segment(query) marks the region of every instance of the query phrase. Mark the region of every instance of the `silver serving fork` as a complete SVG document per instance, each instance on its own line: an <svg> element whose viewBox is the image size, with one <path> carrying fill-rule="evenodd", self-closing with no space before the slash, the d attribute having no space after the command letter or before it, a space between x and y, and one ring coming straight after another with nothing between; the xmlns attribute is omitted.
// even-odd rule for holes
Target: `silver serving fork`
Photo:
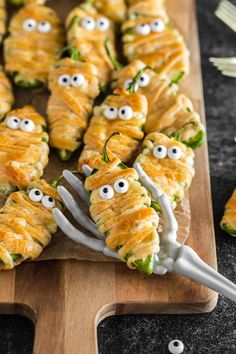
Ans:
<svg viewBox="0 0 236 354"><path fill-rule="evenodd" d="M200 258L191 247L177 243L177 235L178 225L168 199L166 195L156 187L152 181L146 174L138 163L134 163L134 167L138 173L141 182L150 192L154 201L156 201L162 210L164 221L164 230L160 236L160 252L155 256L154 274L164 275L168 272L173 272L199 282L236 303L236 285L210 267L203 261ZM59 186L58 191L66 206L75 218L81 225L94 234L95 238L89 237L74 227L59 209L54 209L53 214L59 227L69 238L91 249L102 253L107 256L119 259L118 253L110 251L106 246L105 241L105 237L99 233L95 224L78 205L72 195L63 186ZM62 173L67 181L79 195L83 200L88 207L90 200L89 194L84 188L83 183L74 175L69 171L66 170ZM84 166L84 172L87 176L91 174L91 170L88 166Z"/></svg>

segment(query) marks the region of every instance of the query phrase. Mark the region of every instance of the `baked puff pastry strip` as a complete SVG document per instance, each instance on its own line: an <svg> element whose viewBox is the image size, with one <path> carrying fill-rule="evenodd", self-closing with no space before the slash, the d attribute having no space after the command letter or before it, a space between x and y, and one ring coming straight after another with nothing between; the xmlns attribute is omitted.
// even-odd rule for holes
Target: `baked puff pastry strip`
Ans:
<svg viewBox="0 0 236 354"><path fill-rule="evenodd" d="M44 180L32 182L27 189L12 193L7 199L5 204L0 210L0 269L8 270L13 268L17 265L28 259L34 260L38 257L46 246L50 243L52 235L56 232L57 226L52 214L52 210L54 206L62 210L62 203L59 195L56 190Z"/></svg>
<svg viewBox="0 0 236 354"><path fill-rule="evenodd" d="M5 34L6 30L6 22L7 18L6 7L6 1L4 0L0 0L0 44L2 41L2 39Z"/></svg>
<svg viewBox="0 0 236 354"><path fill-rule="evenodd" d="M126 7L125 0L91 0L90 2L98 11L106 16L112 20L119 23L124 21L126 17Z"/></svg>
<svg viewBox="0 0 236 354"><path fill-rule="evenodd" d="M157 214L151 207L151 200L146 189L140 184L137 172L132 168L124 168L119 159L115 157L98 171L86 179L85 184L85 188L91 193L90 200L91 204L90 209L90 213L97 226L100 233L106 236L106 244L109 249L113 251L118 251L121 259L131 268L136 268L148 274L152 273L155 254L159 252L159 237L157 231L158 223L159 219Z"/></svg>
<svg viewBox="0 0 236 354"><path fill-rule="evenodd" d="M187 75L189 71L189 52L182 36L177 30L167 23L164 17L160 15L156 16L152 16L142 17L125 21L122 26L124 53L129 62L135 59L140 59L147 65L151 67L161 76L168 76L172 81L177 75L183 77Z"/></svg>
<svg viewBox="0 0 236 354"><path fill-rule="evenodd" d="M28 5L29 4L43 5L48 1L46 0L10 0L11 3L16 6Z"/></svg>
<svg viewBox="0 0 236 354"><path fill-rule="evenodd" d="M107 147L107 154L111 157L117 156L125 163L129 161L137 149L140 141L144 136L142 129L144 123L145 123L148 107L145 96L138 94L131 94L127 91L123 89L116 89L113 94L109 95L101 105L94 108L94 113L84 137L84 148L79 159L79 171L82 171L82 166L85 164L93 168L100 168L102 160L101 159L105 143L112 134L119 133L113 136Z"/></svg>
<svg viewBox="0 0 236 354"><path fill-rule="evenodd" d="M181 79L177 77L172 81L166 77L162 77L149 67L140 60L133 60L130 64L123 68L113 72L113 87L123 87L127 88L132 87L135 92L138 92L146 96L148 100L148 113L144 129L146 134L157 131L173 137L194 149L201 146L205 140L205 128L201 121L200 115L196 112L190 99L184 94L179 91L178 80Z"/></svg>
<svg viewBox="0 0 236 354"><path fill-rule="evenodd" d="M98 71L99 80L101 87L106 86L110 80L114 65L110 59L116 57L115 48L115 28L113 22L98 12L94 7L89 4L83 4L71 11L66 21L67 35L67 39L70 47L75 47L79 52L81 60L95 65ZM109 47L109 53L108 55L107 47Z"/></svg>
<svg viewBox="0 0 236 354"><path fill-rule="evenodd" d="M128 5L128 15L130 19L135 19L139 17L156 16L162 15L161 16L166 20L164 21L168 21L168 15L166 11L165 2L165 0L129 0L127 1Z"/></svg>
<svg viewBox="0 0 236 354"><path fill-rule="evenodd" d="M59 18L53 9L45 6L33 5L27 5L18 11L11 21L9 29L10 34L4 43L4 52L6 67L5 65L6 71L13 75L15 83L26 88L39 86L47 83L50 66L54 63L58 56L59 52L63 46L64 40L64 33L62 24Z"/></svg>
<svg viewBox="0 0 236 354"><path fill-rule="evenodd" d="M137 157L136 162L139 162L145 172L157 186L159 188L164 192L165 192L170 199L173 209L176 207L176 203L183 199L185 191L190 187L193 178L195 174L194 165L194 153L192 149L183 144L160 133L152 133L147 135L143 144L143 149L140 155Z"/></svg>
<svg viewBox="0 0 236 354"><path fill-rule="evenodd" d="M99 94L99 82L97 77L98 73L96 67L89 63L81 62L72 58L65 58L55 63L50 72L49 77L49 87L51 94L48 104L47 111L48 116L50 145L58 150L59 157L64 161L68 160L73 152L80 146L83 133L87 127L89 118L92 112L94 100Z"/></svg>
<svg viewBox="0 0 236 354"><path fill-rule="evenodd" d="M43 173L44 169L48 163L48 156L49 152L48 141L48 136L45 130L46 123L43 117L37 113L33 107L29 106L9 112L7 116L0 124L0 192L6 195L9 194L17 188L22 189L28 185L32 181L39 180Z"/></svg>
<svg viewBox="0 0 236 354"><path fill-rule="evenodd" d="M9 112L14 102L14 97L12 91L12 87L10 82L3 70L1 66L0 67L0 121L2 120L5 115Z"/></svg>
<svg viewBox="0 0 236 354"><path fill-rule="evenodd" d="M221 222L221 228L225 231L232 236L236 237L236 189L235 189L231 197L226 204L225 209L224 215Z"/></svg>

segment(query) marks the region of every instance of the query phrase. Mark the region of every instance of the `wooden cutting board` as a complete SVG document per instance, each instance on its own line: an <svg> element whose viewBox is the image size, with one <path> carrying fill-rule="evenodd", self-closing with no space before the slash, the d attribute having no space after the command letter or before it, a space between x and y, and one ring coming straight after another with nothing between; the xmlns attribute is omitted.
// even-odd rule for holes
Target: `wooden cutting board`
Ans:
<svg viewBox="0 0 236 354"><path fill-rule="evenodd" d="M171 274L162 277L156 276L145 277L134 271L129 270L124 264L115 263L70 261L52 261L23 264L13 271L0 272L0 313L25 315L35 322L36 327L34 353L77 354L92 354L97 352L96 327L101 320L112 314L175 313L183 313L206 312L211 311L217 303L217 295L212 291L188 279ZM193 182L190 193L191 212L192 218L190 235L187 244L196 250L203 260L211 266L216 268L216 256L211 197L207 145L197 151L196 164L196 176ZM182 89L192 98L196 108L204 119L204 109L197 25L194 0L168 0L168 6L169 14L174 23L179 27L186 39L191 52L191 74L184 82ZM60 1L59 11L62 15L79 2L74 0ZM49 5L58 5L58 1L49 1Z"/></svg>

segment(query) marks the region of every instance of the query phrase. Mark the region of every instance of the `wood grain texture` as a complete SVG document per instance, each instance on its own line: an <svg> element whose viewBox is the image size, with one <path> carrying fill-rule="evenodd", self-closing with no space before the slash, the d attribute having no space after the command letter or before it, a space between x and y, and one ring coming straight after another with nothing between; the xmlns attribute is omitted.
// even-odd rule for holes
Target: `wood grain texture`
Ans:
<svg viewBox="0 0 236 354"><path fill-rule="evenodd" d="M185 278L172 274L161 277L157 276L146 277L134 271L129 270L124 264L103 262L53 261L24 264L12 271L0 273L0 313L15 313L27 316L36 323L34 353L74 354L91 354L97 352L96 335L96 327L99 321L112 314L143 313L182 313L205 312L211 311L215 307L217 300L217 295L199 284ZM192 218L190 235L186 243L196 250L203 260L216 269L216 257L211 198L207 145L197 151L196 164L196 175L190 191L190 201ZM195 11L194 0L168 0L168 7L170 16L183 33L191 50L191 73L182 86L183 90L192 97L195 105L204 119L204 111L197 26ZM63 2L64 6L60 8L61 15L78 2L73 0ZM58 2L54 0L48 3L54 5Z"/></svg>

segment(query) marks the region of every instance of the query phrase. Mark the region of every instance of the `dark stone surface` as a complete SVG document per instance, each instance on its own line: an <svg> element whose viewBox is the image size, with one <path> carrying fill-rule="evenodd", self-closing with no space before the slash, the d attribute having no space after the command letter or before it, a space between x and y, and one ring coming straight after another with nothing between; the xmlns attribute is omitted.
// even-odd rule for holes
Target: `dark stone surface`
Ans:
<svg viewBox="0 0 236 354"><path fill-rule="evenodd" d="M227 78L220 75L209 62L209 56L236 56L236 35L214 16L214 12L219 2L218 0L197 0L197 5L202 56L202 62L208 133L208 139L210 156L212 188L217 245L219 271L230 279L236 282L236 239L230 238L220 230L219 225L225 202L231 194L235 185L236 153L236 144L234 140L236 133L236 106L235 95L236 79ZM236 353L236 306L221 297L216 309L211 314L180 316L128 316L112 317L103 321L100 325L98 331L100 354L141 354L168 353L167 347L170 340L177 338L183 341L186 348L185 353L205 353L218 354ZM33 332L33 326L29 321L18 317L0 316L0 354L27 354L32 352Z"/></svg>

